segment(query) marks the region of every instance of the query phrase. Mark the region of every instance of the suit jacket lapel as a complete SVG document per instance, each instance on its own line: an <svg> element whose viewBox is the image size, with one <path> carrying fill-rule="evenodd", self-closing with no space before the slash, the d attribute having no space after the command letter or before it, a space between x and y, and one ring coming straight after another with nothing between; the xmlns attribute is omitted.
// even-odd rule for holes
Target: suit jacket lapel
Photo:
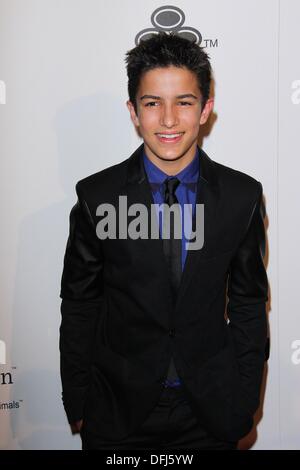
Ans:
<svg viewBox="0 0 300 470"><path fill-rule="evenodd" d="M187 287L192 280L195 271L199 262L203 259L213 256L214 248L213 228L215 223L216 211L219 195L217 176L214 165L214 163L203 150L198 147L199 153L199 159L200 171L197 185L196 204L204 204L204 243L201 249L197 250L188 250L184 268L183 271L176 304L181 300ZM194 213L192 224L193 230L194 232L196 228L196 218Z"/></svg>

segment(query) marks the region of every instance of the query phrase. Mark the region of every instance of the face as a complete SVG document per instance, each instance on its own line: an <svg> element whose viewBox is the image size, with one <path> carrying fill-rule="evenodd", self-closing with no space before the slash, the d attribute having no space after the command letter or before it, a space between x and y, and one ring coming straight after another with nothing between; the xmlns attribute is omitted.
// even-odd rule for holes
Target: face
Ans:
<svg viewBox="0 0 300 470"><path fill-rule="evenodd" d="M137 103L137 112L136 114L132 102L126 101L133 123L138 129L144 141L146 155L154 161L157 159L165 161L192 160L196 150L200 126L206 122L213 105L213 100L209 99L202 110L201 101L202 97L199 89L196 75L187 69L171 66L164 68L158 68L148 71L142 76L136 99Z"/></svg>

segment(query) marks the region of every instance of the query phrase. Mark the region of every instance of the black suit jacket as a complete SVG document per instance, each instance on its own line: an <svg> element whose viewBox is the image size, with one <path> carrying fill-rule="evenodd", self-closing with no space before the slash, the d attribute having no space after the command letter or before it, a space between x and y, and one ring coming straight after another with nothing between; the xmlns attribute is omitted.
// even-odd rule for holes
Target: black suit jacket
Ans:
<svg viewBox="0 0 300 470"><path fill-rule="evenodd" d="M161 239L99 239L96 234L96 226L99 221L96 210L100 203L111 203L118 209L119 195L127 195L128 205L141 202L149 208L154 202L142 161L143 143L128 159L79 181L76 186L78 200L70 215L70 231L66 249L61 286L61 306L62 320L60 330L61 371L64 405L69 423L83 418L85 427L107 439L122 439L140 426L159 399L172 354L187 397L195 414L209 431L221 439L238 440L252 429L254 412L258 409L267 330L265 306L268 284L263 258L265 240L263 218L262 185L252 177L213 161L199 147L200 169L196 202L204 204L204 245L201 250L188 252L175 305L172 301L171 287ZM223 316L226 310L229 321Z"/></svg>

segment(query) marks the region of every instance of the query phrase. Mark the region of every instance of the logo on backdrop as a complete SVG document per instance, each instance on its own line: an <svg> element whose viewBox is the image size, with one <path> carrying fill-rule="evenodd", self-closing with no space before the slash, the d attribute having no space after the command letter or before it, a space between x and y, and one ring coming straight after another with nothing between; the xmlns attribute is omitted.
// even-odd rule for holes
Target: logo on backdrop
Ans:
<svg viewBox="0 0 300 470"><path fill-rule="evenodd" d="M141 40L149 39L152 34L157 34L161 31L172 33L187 39L193 41L198 45L204 47L218 47L218 39L214 39L208 38L204 39L200 31L193 27L189 26L184 26L185 18L185 14L180 8L170 5L158 7L151 15L151 22L153 26L142 30L135 36L135 44L138 45Z"/></svg>
<svg viewBox="0 0 300 470"><path fill-rule="evenodd" d="M14 384L13 377L13 372L11 372L17 368L12 366L10 371L2 371L2 366L6 366L7 364L6 344L4 340L0 340L0 367L1 365L0 374L0 383L1 391ZM4 411L14 409L18 409L23 400L14 400L10 401L8 400L6 401L0 401L0 411Z"/></svg>
<svg viewBox="0 0 300 470"><path fill-rule="evenodd" d="M13 385L12 374L11 372L2 372L1 370L0 375L0 385ZM0 340L0 365L6 365L7 363L6 350L6 344L4 340Z"/></svg>
<svg viewBox="0 0 300 470"><path fill-rule="evenodd" d="M6 364L6 345L4 341L2 340L0 340L0 364Z"/></svg>

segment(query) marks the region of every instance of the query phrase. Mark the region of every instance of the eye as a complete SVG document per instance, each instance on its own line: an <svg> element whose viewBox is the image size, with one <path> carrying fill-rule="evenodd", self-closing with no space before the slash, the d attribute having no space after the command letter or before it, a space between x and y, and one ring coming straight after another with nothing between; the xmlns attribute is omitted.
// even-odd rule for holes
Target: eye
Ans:
<svg viewBox="0 0 300 470"><path fill-rule="evenodd" d="M181 101L179 102L180 104L185 106L186 105L192 105L192 103L184 101Z"/></svg>
<svg viewBox="0 0 300 470"><path fill-rule="evenodd" d="M152 107L152 105L154 105L158 103L159 102L156 102L152 101L154 102L149 102L144 105L147 107Z"/></svg>

